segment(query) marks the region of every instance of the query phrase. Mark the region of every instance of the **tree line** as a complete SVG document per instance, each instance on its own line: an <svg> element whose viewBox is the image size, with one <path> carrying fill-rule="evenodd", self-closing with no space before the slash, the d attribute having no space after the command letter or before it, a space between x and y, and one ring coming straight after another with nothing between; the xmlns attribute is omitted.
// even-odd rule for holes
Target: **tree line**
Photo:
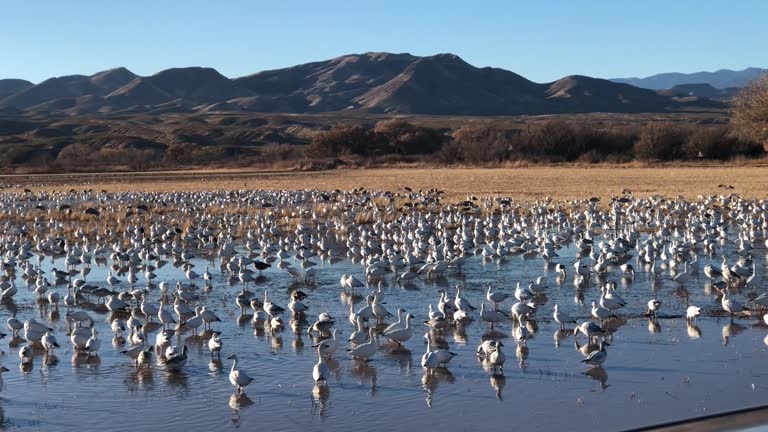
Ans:
<svg viewBox="0 0 768 432"><path fill-rule="evenodd" d="M466 126L453 131L440 130L412 124L402 120L386 120L369 127L358 125L338 125L317 134L306 150L306 156L312 158L341 158L354 155L364 158L389 156L388 160L397 160L396 156L430 155L433 162L448 164L484 164L508 161L552 162L585 162L589 163L608 162L694 160L725 160L737 157L755 157L763 155L764 149L758 141L738 135L728 126L698 126L654 122L643 125L606 126L591 123L556 120L529 123L521 126Z"/></svg>

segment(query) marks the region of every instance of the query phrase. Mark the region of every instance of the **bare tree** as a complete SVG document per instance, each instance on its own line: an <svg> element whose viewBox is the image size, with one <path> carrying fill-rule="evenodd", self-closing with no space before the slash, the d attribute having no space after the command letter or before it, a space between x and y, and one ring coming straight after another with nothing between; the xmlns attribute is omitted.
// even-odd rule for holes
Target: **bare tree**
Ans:
<svg viewBox="0 0 768 432"><path fill-rule="evenodd" d="M765 150L768 151L768 73L751 83L746 87L742 89L734 99L731 112L731 123L735 131L744 136L762 143Z"/></svg>

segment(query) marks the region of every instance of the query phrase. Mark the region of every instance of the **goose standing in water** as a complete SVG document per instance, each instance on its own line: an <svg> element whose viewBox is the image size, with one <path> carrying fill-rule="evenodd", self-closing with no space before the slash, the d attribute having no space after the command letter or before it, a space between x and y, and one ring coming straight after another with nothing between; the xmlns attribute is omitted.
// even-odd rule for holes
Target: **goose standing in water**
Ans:
<svg viewBox="0 0 768 432"><path fill-rule="evenodd" d="M33 346L30 344L26 344L20 348L19 353L21 364L27 364L32 362L34 353Z"/></svg>
<svg viewBox="0 0 768 432"><path fill-rule="evenodd" d="M398 347L402 347L403 343L407 341L412 337L413 333L413 329L410 325L410 320L413 319L413 315L407 314L405 318L405 328L397 329L387 333L384 333L383 336L392 341L397 343Z"/></svg>
<svg viewBox="0 0 768 432"><path fill-rule="evenodd" d="M600 366L606 361L607 357L607 352L605 349L606 346L610 346L610 344L601 340L599 344L599 349L591 352L589 354L582 362L587 364L591 366Z"/></svg>
<svg viewBox="0 0 768 432"><path fill-rule="evenodd" d="M554 304L554 309L553 318L559 325L560 330L564 330L567 324L576 324L576 320L566 313L559 311L558 304Z"/></svg>
<svg viewBox="0 0 768 432"><path fill-rule="evenodd" d="M157 315L159 320L162 325L163 323L163 328L166 329L171 325L177 323L173 317L172 313L165 308L165 299L161 298L160 304Z"/></svg>
<svg viewBox="0 0 768 432"><path fill-rule="evenodd" d="M476 351L478 357L484 360L488 359L491 353L495 350L495 346L497 342L489 339L482 342L478 347Z"/></svg>
<svg viewBox="0 0 768 432"><path fill-rule="evenodd" d="M648 307L647 314L652 317L657 319L658 311L663 303L660 300L656 299L652 299L647 302Z"/></svg>
<svg viewBox="0 0 768 432"><path fill-rule="evenodd" d="M246 372L238 368L238 358L237 354L233 354L228 357L228 359L233 360L233 364L231 370L229 374L229 379L233 386L237 387L237 394L243 394L245 387L249 385L253 380Z"/></svg>
<svg viewBox="0 0 768 432"><path fill-rule="evenodd" d="M219 332L213 332L208 342L208 347L211 354L211 358L213 358L215 353L220 359L221 355L221 350L223 346L223 342L222 342L220 337L221 333Z"/></svg>
<svg viewBox="0 0 768 432"><path fill-rule="evenodd" d="M185 345L182 349L181 354L177 354L167 360L165 366L167 371L174 372L180 371L183 366L187 363L188 357L188 347Z"/></svg>
<svg viewBox="0 0 768 432"><path fill-rule="evenodd" d="M389 332L403 328L404 328L403 316L403 312L406 310L402 308L398 308L397 313L397 321L391 324L387 327L385 329L382 333L385 334Z"/></svg>
<svg viewBox="0 0 768 432"><path fill-rule="evenodd" d="M321 350L321 346L317 346L318 360L313 369L313 376L314 380L318 385L322 381L327 386L327 380L330 374L330 370L327 364L326 365L325 357Z"/></svg>
<svg viewBox="0 0 768 432"><path fill-rule="evenodd" d="M501 291L492 292L492 286L490 282L487 282L487 286L488 288L487 292L486 297L488 301L492 302L494 306L494 310L498 310L498 305L507 299L509 296L508 294L500 292Z"/></svg>
<svg viewBox="0 0 768 432"><path fill-rule="evenodd" d="M354 348L348 350L351 354L351 356L355 358L360 360L367 361L375 354L378 348L376 337L375 328L371 327L369 330L369 341L365 343L359 345Z"/></svg>
<svg viewBox="0 0 768 432"><path fill-rule="evenodd" d="M356 321L357 321L356 329L350 336L348 340L354 345L358 345L366 341L366 332L364 326L363 318L358 316Z"/></svg>
<svg viewBox="0 0 768 432"><path fill-rule="evenodd" d="M721 305L724 310L729 313L731 321L732 322L735 314L741 313L744 309L743 305L739 302L729 297L729 289L727 286L723 292L723 297L721 301Z"/></svg>
<svg viewBox="0 0 768 432"><path fill-rule="evenodd" d="M101 342L97 335L98 333L96 327L92 327L92 334L90 338L86 343L84 348L90 358L91 355L97 355L98 349L100 348Z"/></svg>
<svg viewBox="0 0 768 432"><path fill-rule="evenodd" d="M427 332L426 337L427 343L426 350L422 357L421 362L422 367L429 370L433 370L439 366L439 360L437 354L432 350L431 339L431 335Z"/></svg>
<svg viewBox="0 0 768 432"><path fill-rule="evenodd" d="M334 329L332 335L332 339L326 339L313 346L314 347L318 348L321 353L329 358L331 357L333 353L337 350L339 345L339 341L336 336L342 332L338 329Z"/></svg>
<svg viewBox="0 0 768 432"><path fill-rule="evenodd" d="M498 371L503 373L503 366L505 362L506 357L500 348L504 346L502 342L497 342L493 350L488 357L488 361L493 367L494 371Z"/></svg>
<svg viewBox="0 0 768 432"><path fill-rule="evenodd" d="M41 345L42 343L46 355L53 355L55 348L59 348L60 346L52 332L48 331L43 336L41 340ZM1 390L1 385L0 388Z"/></svg>
<svg viewBox="0 0 768 432"><path fill-rule="evenodd" d="M695 322L696 318L700 315L701 311L701 308L696 306L689 306L686 311L686 318L688 322Z"/></svg>

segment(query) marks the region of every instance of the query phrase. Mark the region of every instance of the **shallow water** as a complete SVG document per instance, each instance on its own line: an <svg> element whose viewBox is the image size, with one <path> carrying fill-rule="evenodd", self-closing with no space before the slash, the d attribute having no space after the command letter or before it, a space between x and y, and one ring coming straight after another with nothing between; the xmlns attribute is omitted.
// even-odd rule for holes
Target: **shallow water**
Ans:
<svg viewBox="0 0 768 432"><path fill-rule="evenodd" d="M2 364L8 367L0 408L6 429L72 430L76 429L143 430L162 425L165 430L225 430L238 428L284 430L347 430L360 427L369 430L390 430L428 425L430 430L477 430L481 427L522 427L533 430L617 430L768 403L766 376L768 330L760 320L718 318L719 304L707 290L708 280L701 272L686 284L689 303L705 308L696 328L689 328L682 317L687 305L676 284L668 280L652 285L648 274L639 268L633 281L622 279L617 267L605 279L618 281L618 291L631 305L621 313L631 318L613 335L605 368L588 371L570 333L558 340L557 324L550 320L554 303L581 320L589 316L589 303L600 296L594 281L584 294L584 305L576 304L571 274L562 284L556 281L553 264L546 266L541 258L524 259L518 255L485 263L480 256L469 259L461 274L432 281L420 280L407 288L385 281L385 305L391 312L402 306L415 316L418 324L426 318L428 302L437 303L437 289L465 282L465 296L477 307L485 298L485 281L493 282L495 289L513 294L515 281L526 281L540 275L549 275L548 301L536 315L537 330L525 353L516 351L509 321L495 327L504 339L507 358L503 376L485 371L474 352L489 327L478 320L465 326L463 332L446 331L451 350L459 354L445 371L426 375L419 363L425 348L419 331L406 345L407 350L392 352L393 346L382 348L368 365L349 358L341 348L336 354L329 387L316 391L310 374L317 357L305 327L296 335L289 326L277 336L253 329L249 315L241 320L234 301L240 286L218 272L218 261L209 261L216 278L209 292L200 291L206 305L224 321L213 326L224 333L224 363L212 362L204 338L195 338L186 333L176 343L190 346L190 360L181 374L169 374L156 364L149 370L137 372L132 360L118 353L130 345L112 345L107 311L91 311L103 341L98 358L74 357L66 332L63 305L58 319L53 321L61 347L57 364L43 365L42 353L37 351L32 370L25 372L19 366L18 347L5 346ZM351 331L338 279L345 272L363 279L363 267L348 260L331 265L316 260L319 269L316 287L303 286L310 307L309 322L321 311L332 313L345 341ZM274 302L287 307L290 275L272 266L251 288L257 295L267 289ZM15 302L20 320L32 317L49 323L51 310L34 302L31 288L19 278ZM230 353L239 353L242 368L255 378L244 397L236 398L228 378ZM647 300L656 295L664 303L656 326L642 316ZM184 280L183 271L170 263L158 269L156 282ZM94 265L88 283L104 285L107 267ZM577 250L571 246L557 251L570 271ZM759 276L767 273L763 249L754 254ZM64 268L62 258L45 257L42 268ZM720 262L700 255L699 268ZM208 261L193 259L200 274ZM158 288L152 288L151 299L158 299ZM11 316L6 304L0 318ZM157 327L146 338L153 343ZM138 286L147 286L141 274Z"/></svg>

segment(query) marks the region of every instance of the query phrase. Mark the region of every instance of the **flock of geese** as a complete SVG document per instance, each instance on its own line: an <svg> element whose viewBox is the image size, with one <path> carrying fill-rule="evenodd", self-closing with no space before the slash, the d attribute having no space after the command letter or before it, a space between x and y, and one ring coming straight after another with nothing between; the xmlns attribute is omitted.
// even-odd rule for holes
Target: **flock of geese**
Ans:
<svg viewBox="0 0 768 432"><path fill-rule="evenodd" d="M572 336L587 368L600 368L606 363L614 334L625 320L645 316L653 327L669 301L679 302L690 330L699 316L762 316L768 325L768 293L763 292L757 264L768 245L768 203L732 195L701 196L694 200L624 195L605 203L597 199L519 203L507 198L474 198L450 204L439 190L415 191L408 188L399 191L234 191L151 193L109 193L105 191L9 192L0 193L0 301L23 372L29 370L37 357L55 358L55 352L69 343L75 359L91 359L110 346L101 342L105 334L136 368L162 368L173 374L184 370L189 358L189 348L180 342L182 333L203 338L212 358L220 359L224 350L232 363L229 380L240 396L254 379L220 330L220 322L235 313L268 334L290 331L311 334L318 359L311 372L316 388L329 385L332 358L346 356L366 363L383 350L400 350L423 341L421 361L426 380L446 370L456 356L446 336L450 331L459 335L472 320L490 327L476 349L478 360L495 377L502 376L506 358L504 340L511 337L518 359L527 356L527 342L537 332L537 321L556 321L556 340ZM463 270L474 261L500 261L512 256L544 260L544 274L509 286L469 281ZM450 277L460 281L454 288L440 287L418 309L394 308L385 301L385 282L407 289ZM576 318L565 304L545 306L553 279L560 289L570 283L579 311L585 304L589 315ZM701 256L712 302L696 306L687 301L691 278L698 274ZM342 294L338 310L317 312L311 297L330 292ZM51 311L48 319L35 320L20 304L35 303ZM331 266L345 259L359 265L336 280ZM652 291L632 294L631 283L636 277L649 278ZM212 302L209 293L223 289L232 292L227 306ZM92 265L108 265L106 279L93 278ZM157 275L167 263L174 265L175 281ZM268 276L286 289L258 289ZM565 247L577 248L576 258L559 258L558 251ZM628 288L628 300L617 289L617 279ZM509 336L494 329L509 324L512 328ZM65 329L56 330L62 311ZM288 298L282 307L275 299Z"/></svg>

